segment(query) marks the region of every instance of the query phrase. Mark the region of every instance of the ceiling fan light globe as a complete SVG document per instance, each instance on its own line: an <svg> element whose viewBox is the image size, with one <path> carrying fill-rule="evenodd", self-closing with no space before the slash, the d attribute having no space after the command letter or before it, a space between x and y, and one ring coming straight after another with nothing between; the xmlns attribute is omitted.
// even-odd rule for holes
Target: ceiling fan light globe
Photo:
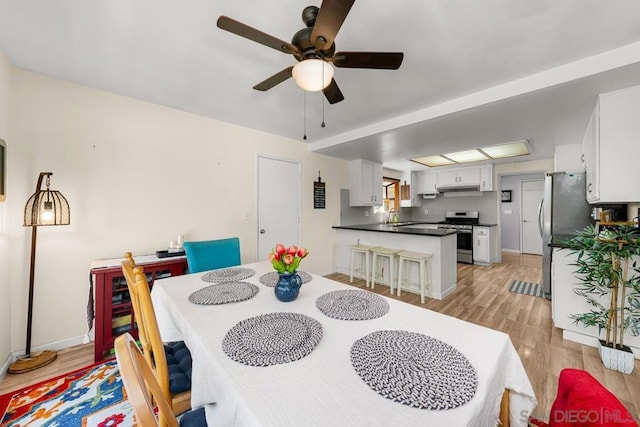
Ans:
<svg viewBox="0 0 640 427"><path fill-rule="evenodd" d="M307 91L318 91L323 89L329 85L334 75L334 70L331 64L319 59L307 59L300 62L293 67L292 75L298 86Z"/></svg>

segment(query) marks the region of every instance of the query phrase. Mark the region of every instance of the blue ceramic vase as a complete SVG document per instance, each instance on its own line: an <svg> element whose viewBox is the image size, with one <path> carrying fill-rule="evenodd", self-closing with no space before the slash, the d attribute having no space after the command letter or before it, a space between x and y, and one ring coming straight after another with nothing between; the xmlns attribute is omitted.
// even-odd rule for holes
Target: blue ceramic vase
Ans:
<svg viewBox="0 0 640 427"><path fill-rule="evenodd" d="M279 279L274 289L275 295L278 300L284 302L288 302L292 301L296 299L299 293L300 288L302 284L302 279L298 274L294 272L295 273L279 273Z"/></svg>

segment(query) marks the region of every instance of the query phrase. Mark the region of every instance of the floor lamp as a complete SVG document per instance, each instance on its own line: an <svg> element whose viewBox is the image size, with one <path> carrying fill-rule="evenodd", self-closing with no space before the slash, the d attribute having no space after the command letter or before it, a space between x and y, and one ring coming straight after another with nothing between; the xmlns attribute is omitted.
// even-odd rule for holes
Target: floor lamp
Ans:
<svg viewBox="0 0 640 427"><path fill-rule="evenodd" d="M63 195L59 191L50 190L50 172L41 172L37 182L35 192L28 200L25 206L24 217L24 226L32 226L28 307L26 346L25 355L17 358L15 362L10 365L8 372L13 373L22 373L34 370L53 362L57 356L56 352L47 350L31 353L32 310L33 306L35 261L37 228L41 226L66 225L70 224L70 215L69 204ZM46 177L46 190L41 190L42 182Z"/></svg>

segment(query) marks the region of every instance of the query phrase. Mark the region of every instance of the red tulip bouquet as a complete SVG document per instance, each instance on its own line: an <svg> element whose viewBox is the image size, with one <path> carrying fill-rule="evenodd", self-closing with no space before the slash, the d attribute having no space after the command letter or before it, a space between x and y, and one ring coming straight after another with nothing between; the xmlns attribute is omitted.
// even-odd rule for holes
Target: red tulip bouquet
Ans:
<svg viewBox="0 0 640 427"><path fill-rule="evenodd" d="M302 259L308 255L308 251L304 248L293 245L286 249L283 244L278 243L269 255L269 258L275 270L279 273L295 273Z"/></svg>

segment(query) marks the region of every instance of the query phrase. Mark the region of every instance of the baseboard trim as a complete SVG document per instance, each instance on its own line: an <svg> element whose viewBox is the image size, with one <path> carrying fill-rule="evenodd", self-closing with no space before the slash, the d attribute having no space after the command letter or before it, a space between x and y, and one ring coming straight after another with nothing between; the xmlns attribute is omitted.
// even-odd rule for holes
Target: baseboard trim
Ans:
<svg viewBox="0 0 640 427"><path fill-rule="evenodd" d="M338 266L336 269L336 272L339 273L347 275L350 275L350 269L343 268Z"/></svg>
<svg viewBox="0 0 640 427"><path fill-rule="evenodd" d="M502 248L501 251L507 253L521 254L521 252L520 250L512 249Z"/></svg>
<svg viewBox="0 0 640 427"><path fill-rule="evenodd" d="M598 348L598 339L594 337L567 330L563 330L563 339L575 342L592 347ZM635 359L640 359L640 349L630 346L630 347L634 354Z"/></svg>
<svg viewBox="0 0 640 427"><path fill-rule="evenodd" d="M319 276L322 276L323 277L333 273L333 271L327 271L325 272L313 273Z"/></svg>
<svg viewBox="0 0 640 427"><path fill-rule="evenodd" d="M62 340L49 343L36 347L32 347L32 352L35 352L45 350L49 350L58 351L66 348L85 343L85 339L86 335L81 335L79 336L73 337ZM1 382L7 372L9 365L14 362L17 358L25 353L25 349L20 349L22 350L15 351L9 354L6 361L2 366L2 370L0 372L0 380Z"/></svg>
<svg viewBox="0 0 640 427"><path fill-rule="evenodd" d="M457 283L455 283L447 289L442 292L438 295L433 295L432 293L432 297L439 300L442 300L454 292L457 288Z"/></svg>
<svg viewBox="0 0 640 427"><path fill-rule="evenodd" d="M6 359L5 362L0 369L0 383L2 382L7 372L8 368L11 363L13 363L11 354L9 354Z"/></svg>

